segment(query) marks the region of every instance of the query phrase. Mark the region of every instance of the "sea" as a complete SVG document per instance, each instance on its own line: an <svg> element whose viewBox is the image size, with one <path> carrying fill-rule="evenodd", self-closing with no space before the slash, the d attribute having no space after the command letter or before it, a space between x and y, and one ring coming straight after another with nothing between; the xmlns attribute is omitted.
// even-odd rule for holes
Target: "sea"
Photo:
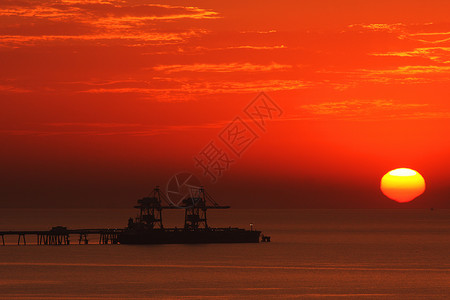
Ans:
<svg viewBox="0 0 450 300"><path fill-rule="evenodd" d="M271 243L247 244L147 245L99 245L98 236L89 236L89 245L79 245L77 236L73 236L70 245L47 246L37 245L35 236L26 236L26 245L17 245L17 236L5 236L6 246L0 245L0 299L318 299L450 299L450 210L416 210L406 209L384 210L341 209L337 210L263 209L245 210L244 209L208 210L209 225L216 227L252 227L271 237ZM44 230L59 225L73 229L84 228L122 228L126 226L128 218L135 215L135 211L126 209L88 210L25 209L0 209L0 230ZM163 215L165 227L183 227L184 211L170 210Z"/></svg>

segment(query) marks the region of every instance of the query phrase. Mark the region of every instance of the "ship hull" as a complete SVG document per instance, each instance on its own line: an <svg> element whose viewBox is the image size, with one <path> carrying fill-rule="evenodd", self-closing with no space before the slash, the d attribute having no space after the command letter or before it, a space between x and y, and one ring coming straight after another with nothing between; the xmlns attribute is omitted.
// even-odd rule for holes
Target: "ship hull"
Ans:
<svg viewBox="0 0 450 300"><path fill-rule="evenodd" d="M200 230L189 230L157 229L141 231L131 230L127 230L118 235L118 242L121 244L190 244L213 243L259 243L261 231L251 231L242 229L214 228L216 229Z"/></svg>

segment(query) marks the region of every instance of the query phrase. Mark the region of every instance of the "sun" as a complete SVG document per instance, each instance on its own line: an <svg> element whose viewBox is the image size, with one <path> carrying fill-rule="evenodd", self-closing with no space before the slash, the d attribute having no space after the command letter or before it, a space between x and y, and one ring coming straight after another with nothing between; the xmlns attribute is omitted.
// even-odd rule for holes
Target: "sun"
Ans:
<svg viewBox="0 0 450 300"><path fill-rule="evenodd" d="M422 175L418 172L414 170L407 168L397 168L399 169L392 170L387 173L382 177L380 186L381 190L387 197L400 203L410 202L411 201L420 195L424 193L425 189L425 181Z"/></svg>

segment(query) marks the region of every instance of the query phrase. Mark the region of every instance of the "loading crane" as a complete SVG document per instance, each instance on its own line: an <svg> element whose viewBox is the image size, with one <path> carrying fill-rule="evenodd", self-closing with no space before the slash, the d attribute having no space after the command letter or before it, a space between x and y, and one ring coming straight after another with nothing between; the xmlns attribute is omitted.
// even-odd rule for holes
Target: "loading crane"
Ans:
<svg viewBox="0 0 450 300"><path fill-rule="evenodd" d="M128 221L128 228L141 229L164 229L162 218L162 209L172 209L176 208L167 198L160 190L159 186L156 186L152 192L146 197L142 198L137 201L139 204L133 207L139 209L139 215L135 219L131 218Z"/></svg>
<svg viewBox="0 0 450 300"><path fill-rule="evenodd" d="M184 229L187 230L208 229L207 218L207 214L206 213L208 209L227 209L231 206L224 206L220 205L207 193L203 187L198 188L194 187L190 188L190 195L182 200L179 206L174 205L161 191L158 185L156 186L149 196L142 198L137 201L139 205L133 206L139 210L139 215L133 220L131 217L128 222L128 228L133 229L164 229L162 218L162 209L185 209L185 218Z"/></svg>
<svg viewBox="0 0 450 300"><path fill-rule="evenodd" d="M182 202L181 207L185 209L185 221L184 230L196 230L200 228L208 229L207 218L207 209L227 209L231 206L221 206L207 193L203 187L198 188L192 188L191 192L191 196L186 198Z"/></svg>

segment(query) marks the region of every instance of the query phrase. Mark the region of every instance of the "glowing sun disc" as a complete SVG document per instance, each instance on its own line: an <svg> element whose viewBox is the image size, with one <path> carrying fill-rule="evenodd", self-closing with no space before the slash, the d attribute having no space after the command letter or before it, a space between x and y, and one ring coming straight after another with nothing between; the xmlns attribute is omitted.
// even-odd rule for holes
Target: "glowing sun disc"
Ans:
<svg viewBox="0 0 450 300"><path fill-rule="evenodd" d="M381 180L380 188L384 195L391 199L401 203L412 201L414 199L424 193L425 189L425 181L420 173L414 170L407 168L398 168L390 171L383 176Z"/></svg>

